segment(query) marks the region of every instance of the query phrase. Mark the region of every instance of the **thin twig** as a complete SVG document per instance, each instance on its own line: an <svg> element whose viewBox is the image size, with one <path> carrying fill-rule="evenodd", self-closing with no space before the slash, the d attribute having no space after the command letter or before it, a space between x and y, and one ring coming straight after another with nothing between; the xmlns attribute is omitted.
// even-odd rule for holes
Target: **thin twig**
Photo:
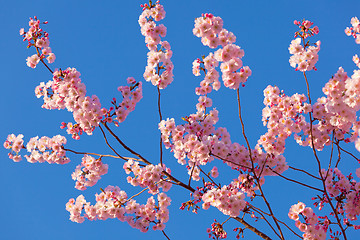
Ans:
<svg viewBox="0 0 360 240"><path fill-rule="evenodd" d="M123 157L119 154L117 152L109 143L107 139L106 135L101 126L99 124L99 127L102 133L106 143L109 147L118 157L122 159L127 160L127 159Z"/></svg>
<svg viewBox="0 0 360 240"><path fill-rule="evenodd" d="M127 150L131 153L140 158L139 161L141 161L148 165L152 165L152 164L138 153L133 150L123 143L117 135L108 127L106 123L102 123L105 127L118 142ZM195 189L185 184L165 171L164 169L162 172L162 173L178 184L178 185L191 191L191 192L195 192Z"/></svg>
<svg viewBox="0 0 360 240"><path fill-rule="evenodd" d="M239 116L239 118L241 123L242 129L242 133L246 142L248 149L251 162L252 166L252 169L254 169L254 164L252 156L251 148L249 142L245 133L245 127L242 119L241 112L240 96L239 91L239 87L237 90L238 112Z"/></svg>
<svg viewBox="0 0 360 240"><path fill-rule="evenodd" d="M160 101L161 100L160 97L161 96L159 86L157 87L158 93L158 109L160 121L159 122L163 121L162 120L161 106ZM162 167L163 165L163 156L162 141L162 134L160 131L160 163Z"/></svg>
<svg viewBox="0 0 360 240"><path fill-rule="evenodd" d="M151 164L150 162L143 157L138 153L133 150L123 143L120 139L109 127L108 125L107 127L107 123L102 123L105 127L110 133L120 144L121 145L128 151L136 156L140 158L139 160L149 165Z"/></svg>
<svg viewBox="0 0 360 240"><path fill-rule="evenodd" d="M210 180L210 181L214 184L219 188L221 187L208 175L210 174L206 174L198 165L198 167L202 173L206 175Z"/></svg>
<svg viewBox="0 0 360 240"><path fill-rule="evenodd" d="M334 130L333 129L332 135L331 150L331 152L329 162L328 169L326 174L325 179L327 179L331 166L333 156L334 144L334 136L335 138L334 134Z"/></svg>
<svg viewBox="0 0 360 240"><path fill-rule="evenodd" d="M322 176L321 171L321 164L319 158L318 158L314 143L314 138L312 129L313 127L312 122L313 124L312 112L309 112L310 124L311 144L312 149L315 157L318 164L318 169L320 176L321 177L324 191L324 193L333 212L337 221L338 225L340 228L345 240L347 240L346 232L345 231L342 225L342 223L338 215L338 213L331 200L327 191L324 176ZM307 90L310 106L311 104L310 89L307 77L305 72L303 72L307 87ZM305 45L305 41L304 37L302 37L304 45Z"/></svg>
<svg viewBox="0 0 360 240"><path fill-rule="evenodd" d="M137 196L138 196L146 190L150 188L148 187L145 188L138 193L127 199L126 202L130 201L132 199ZM155 183L155 185L159 184L159 183L164 181L167 179L163 179L159 180L159 181Z"/></svg>
<svg viewBox="0 0 360 240"><path fill-rule="evenodd" d="M285 239L282 232L281 228L277 221L269 203L266 198L261 186L259 178L256 174L254 165L254 161L253 159L251 150L249 142L245 133L245 127L242 119L241 112L240 96L239 91L239 87L237 90L237 98L238 106L239 118L241 123L242 129L242 133L244 137L247 144L250 158L252 166L251 171L252 171L257 182L258 188L265 203L267 207L272 215L273 220L275 223L279 231L282 240Z"/></svg>
<svg viewBox="0 0 360 240"><path fill-rule="evenodd" d="M341 152L339 146L337 146L338 152L338 157L337 161L335 165L335 167L336 169L341 159Z"/></svg>
<svg viewBox="0 0 360 240"><path fill-rule="evenodd" d="M167 239L170 240L170 239L167 235L163 229L162 232Z"/></svg>
<svg viewBox="0 0 360 240"><path fill-rule="evenodd" d="M242 224L248 229L252 231L257 235L266 240L272 240L271 238L264 233L260 231L256 228L251 225L241 218L237 217L232 218L234 219Z"/></svg>
<svg viewBox="0 0 360 240"><path fill-rule="evenodd" d="M232 163L233 164L239 167L245 168L249 170L251 170L251 167L249 167L236 163L235 163L231 161L221 157L212 153L209 154L211 155L226 162Z"/></svg>
<svg viewBox="0 0 360 240"><path fill-rule="evenodd" d="M336 144L340 150L341 150L348 154L358 161L359 161L359 158L358 158L354 155L346 150L340 147L339 142L337 143Z"/></svg>
<svg viewBox="0 0 360 240"><path fill-rule="evenodd" d="M221 224L221 225L225 224L230 218L231 220L231 217L229 217L222 223Z"/></svg>
<svg viewBox="0 0 360 240"><path fill-rule="evenodd" d="M280 238L282 237L276 232L276 230L274 228L266 218L263 214L262 212L256 210L256 209L252 209L262 216L262 219L265 220L265 221L270 227L276 235Z"/></svg>
<svg viewBox="0 0 360 240"><path fill-rule="evenodd" d="M191 171L188 182L188 186L190 186L192 177L192 175L196 166L195 164L194 164L191 170Z"/></svg>
<svg viewBox="0 0 360 240"><path fill-rule="evenodd" d="M250 207L251 208L258 212L259 214L260 212L266 215L271 216L269 213L267 213L259 208L256 207L248 203L248 204ZM278 219L277 220L277 221L284 225L286 227L297 236L301 238L301 239L303 238L299 235L293 230L284 222Z"/></svg>
<svg viewBox="0 0 360 240"><path fill-rule="evenodd" d="M47 69L53 74L53 72L50 68L43 60L43 59L40 58L41 55L39 51L38 47L35 46L37 53L37 54L40 59L40 60Z"/></svg>
<svg viewBox="0 0 360 240"><path fill-rule="evenodd" d="M311 186L300 182L289 178L284 176L281 174L277 172L271 168L269 166L269 170L270 170L279 176L287 180L301 185L312 189L315 190L319 191L323 193L324 191L322 190Z"/></svg>
<svg viewBox="0 0 360 240"><path fill-rule="evenodd" d="M300 169L290 166L289 167L290 169L302 172L316 179L320 180L322 179L318 177L314 175L313 175L308 172L304 170Z"/></svg>
<svg viewBox="0 0 360 240"><path fill-rule="evenodd" d="M104 154L91 153L87 152L80 152L65 148L63 148L63 150L71 152L75 154L86 155L84 154L88 155L92 155L102 157L110 157L120 159L129 160L133 160L137 161L138 160L137 158L125 157L121 157L112 155Z"/></svg>

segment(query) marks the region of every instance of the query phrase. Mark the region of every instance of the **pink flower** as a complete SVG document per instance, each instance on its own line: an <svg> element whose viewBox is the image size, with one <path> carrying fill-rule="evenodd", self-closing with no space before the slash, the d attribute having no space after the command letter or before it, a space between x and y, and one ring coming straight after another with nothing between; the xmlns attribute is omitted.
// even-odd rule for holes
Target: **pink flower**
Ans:
<svg viewBox="0 0 360 240"><path fill-rule="evenodd" d="M36 54L32 55L32 56L27 58L27 65L32 68L35 68L38 63L39 63L40 59L38 55Z"/></svg>
<svg viewBox="0 0 360 240"><path fill-rule="evenodd" d="M49 53L48 57L46 58L48 62L49 63L53 63L54 62L56 58L54 53Z"/></svg>
<svg viewBox="0 0 360 240"><path fill-rule="evenodd" d="M219 176L218 170L216 166L214 166L210 173L210 175L214 178L215 178Z"/></svg>

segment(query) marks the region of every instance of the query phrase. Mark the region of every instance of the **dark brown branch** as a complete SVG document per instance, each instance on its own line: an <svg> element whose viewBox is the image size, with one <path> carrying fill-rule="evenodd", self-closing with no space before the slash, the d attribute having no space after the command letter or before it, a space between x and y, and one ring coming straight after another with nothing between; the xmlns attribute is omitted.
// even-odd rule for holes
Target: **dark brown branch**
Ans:
<svg viewBox="0 0 360 240"><path fill-rule="evenodd" d="M259 208L256 207L248 203L248 206L249 204L250 208L255 209L253 210L259 213L261 212L262 213L268 216L272 216L270 214L265 212ZM293 230L284 222L279 220L278 218L277 221L284 225L287 228L295 235L302 239L302 236L299 235Z"/></svg>
<svg viewBox="0 0 360 240"><path fill-rule="evenodd" d="M198 165L198 167L202 173L206 175L210 180L210 181L214 184L219 188L221 187L208 175L210 174L206 174Z"/></svg>
<svg viewBox="0 0 360 240"><path fill-rule="evenodd" d="M158 93L158 109L160 121L159 122L163 121L162 120L161 106L160 101L161 99L160 98L161 96L159 87L157 87ZM160 131L160 163L162 167L163 163L163 156L162 141L162 135Z"/></svg>
<svg viewBox="0 0 360 240"><path fill-rule="evenodd" d="M240 96L239 91L239 87L237 90L237 98L238 106L239 118L241 123L242 129L242 133L244 137L247 144L250 158L252 166L251 171L252 171L257 182L258 187L262 197L267 207L272 215L273 220L277 227L281 236L281 239L283 240L285 239L282 232L281 228L277 221L269 203L266 198L261 186L259 177L257 176L255 171L254 162L249 142L245 133L245 127L242 119L241 112Z"/></svg>
<svg viewBox="0 0 360 240"><path fill-rule="evenodd" d="M254 208L252 209L262 216L262 219L265 220L265 221L270 227L276 235L280 238L282 237L276 232L276 230L274 228L266 218L261 211L259 211Z"/></svg>
<svg viewBox="0 0 360 240"><path fill-rule="evenodd" d="M241 123L242 129L242 133L246 142L248 149L251 162L252 166L252 169L254 169L254 164L252 156L251 148L249 142L245 133L245 127L242 119L241 112L241 107L240 100L239 89L237 89L237 95L239 118Z"/></svg>
<svg viewBox="0 0 360 240"><path fill-rule="evenodd" d="M326 188L324 176L322 176L321 171L321 164L319 159L317 155L314 143L314 138L312 129L313 127L312 122L313 124L312 112L309 112L310 124L311 144L311 145L313 152L318 164L318 169L320 176L321 177L324 191L324 193L333 212L337 221L338 225L340 228L345 240L347 240L346 232L345 231L342 225L342 223L338 215L338 213L331 200L331 198L330 198ZM306 82L307 87L307 91L310 105L312 105L311 100L310 93L310 89L307 77L305 72L303 72L304 77ZM305 45L305 39L302 37L304 43Z"/></svg>
<svg viewBox="0 0 360 240"><path fill-rule="evenodd" d="M115 139L127 150L131 153L140 158L139 161L141 161L148 165L152 165L152 163L151 163L139 154L133 150L123 143L117 135L108 127L106 123L103 123L103 124ZM195 189L185 184L174 177L165 171L163 169L163 172L161 172L179 185L191 191L191 192L195 192Z"/></svg>
<svg viewBox="0 0 360 240"><path fill-rule="evenodd" d="M229 160L223 158L212 153L209 154L211 155L226 162L232 163L233 164L239 167L245 168L251 170L251 167L249 167L236 163L233 162Z"/></svg>
<svg viewBox="0 0 360 240"><path fill-rule="evenodd" d="M359 161L359 158L358 158L354 155L346 150L340 147L339 141L338 143L335 144L337 145L339 149L353 157L355 160Z"/></svg>
<svg viewBox="0 0 360 240"><path fill-rule="evenodd" d="M53 72L50 68L43 60L43 59L40 58L41 56L40 52L39 51L38 47L35 46L37 53L37 54L40 59L40 60L47 69L53 74Z"/></svg>
<svg viewBox="0 0 360 240"><path fill-rule="evenodd" d="M128 160L127 159L123 157L119 154L117 152L109 143L107 139L106 135L101 126L99 124L99 127L102 133L106 143L113 152L120 158L124 160Z"/></svg>
<svg viewBox="0 0 360 240"><path fill-rule="evenodd" d="M188 186L192 185L191 184L192 175L194 170L196 166L194 162L194 164L193 167L192 167L188 182Z"/></svg>
<svg viewBox="0 0 360 240"><path fill-rule="evenodd" d="M271 168L268 169L270 170L279 176L287 180L301 185L312 189L315 190L319 191L323 193L325 192L322 190L311 186L300 182L296 180L294 180L284 176L281 174L277 172Z"/></svg>
<svg viewBox="0 0 360 240"><path fill-rule="evenodd" d="M257 235L266 240L272 240L271 238L264 233L260 231L256 228L251 225L241 218L237 217L232 218L234 219L242 224L248 229L255 233Z"/></svg>
<svg viewBox="0 0 360 240"><path fill-rule="evenodd" d="M107 127L107 123L102 123L105 127L110 133L120 144L123 147L128 151L133 154L139 158L140 158L139 161L141 161L149 165L151 164L151 163L139 154L133 150L123 143L120 139L109 127L108 125Z"/></svg>
<svg viewBox="0 0 360 240"><path fill-rule="evenodd" d="M102 157L110 157L115 158L122 159L126 161L131 159L132 160L136 160L136 161L139 159L128 157L116 156L112 155L102 154L93 153L85 152L80 152L65 148L63 148L63 150L71 152L75 154L86 155L84 154L88 155L92 155Z"/></svg>
<svg viewBox="0 0 360 240"><path fill-rule="evenodd" d="M162 232L167 239L170 240L170 239L167 235L163 229Z"/></svg>
<svg viewBox="0 0 360 240"><path fill-rule="evenodd" d="M313 175L308 172L304 170L300 169L290 166L289 167L290 169L302 172L316 179L320 180L322 179L318 177L314 175Z"/></svg>
<svg viewBox="0 0 360 240"><path fill-rule="evenodd" d="M334 136L335 138L334 134L334 130L333 129L332 135L331 150L330 158L329 160L328 169L326 175L324 179L327 179L331 166L333 156L334 146Z"/></svg>

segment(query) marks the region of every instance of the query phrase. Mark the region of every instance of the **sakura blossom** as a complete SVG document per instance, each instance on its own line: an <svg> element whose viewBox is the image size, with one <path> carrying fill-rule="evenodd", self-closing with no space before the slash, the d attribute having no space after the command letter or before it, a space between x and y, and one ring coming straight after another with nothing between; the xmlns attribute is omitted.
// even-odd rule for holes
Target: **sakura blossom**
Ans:
<svg viewBox="0 0 360 240"><path fill-rule="evenodd" d="M57 58L50 47L49 34L41 28L46 22L42 22L36 17L30 18L28 31L21 27L19 33L29 48L35 49L36 53L26 58L26 65L33 69L42 64L51 74L52 80L40 83L35 89L36 98L43 98L42 109L67 109L72 115L74 122L62 122L61 127L77 141L83 133L90 135L98 131L111 151L105 153L87 152L65 148L68 140L62 135L33 137L24 145L24 134L9 134L2 146L9 150L8 157L15 162L19 162L24 158L31 163L67 164L71 161L66 154L80 155L77 165L71 175L77 190L83 191L96 185L100 188L93 204L85 199L86 192L71 199L65 205L70 221L78 223L97 220L117 219L142 232L159 231L169 240L164 230L170 218L171 193L164 194L174 187L188 191L179 208L196 214L215 209L225 217L222 223L215 219L207 231L209 238L222 239L229 237L225 229L227 221L234 221L242 226L232 229L237 233L236 238L248 230L265 239L269 239L266 230L280 239L285 239L284 231L305 240L347 238L346 231L360 229L358 221L360 213L360 160L356 155L343 148L343 144L353 143L356 150L360 151L360 121L358 115L360 108L360 69L356 69L349 75L342 66L324 83L321 96L312 100L309 88L309 71L316 70L321 42L311 40L320 30L309 20L293 21L298 28L288 48L290 55L289 63L305 80L308 93L294 93L288 95L276 85L268 85L263 91L262 123L267 130L257 139L249 139L246 134L240 102L240 86L244 87L252 72L249 66L244 66L245 51L236 44L236 35L224 28L223 19L210 13L203 14L195 20L192 32L202 43L213 51L203 55L192 62L192 72L196 77L204 75L199 87L195 88L196 99L193 112L181 118L182 122L161 114L160 92L172 83L174 66L172 59L173 52L169 42L163 39L167 36L167 28L159 22L165 19L166 12L158 0L154 4L151 0L141 6L142 11L138 21L148 51L146 67L142 77L156 87L158 92L157 108L160 119L157 124L160 135L159 158L140 153L126 142L127 138L118 127L123 124L142 98L146 87L133 77L128 77L125 84L117 87L118 92L110 101L109 107L104 107L96 95L90 96L78 70L74 67L50 69L49 65ZM306 199L300 194L298 199L289 209L287 217L295 222L294 226L288 225L283 216L272 209L267 187L275 178L299 185L314 194L312 198ZM220 78L228 91L236 90L237 112L241 130L231 135L231 129L221 126L221 113L211 90L219 91L221 84ZM293 167L298 164L286 155L286 144L292 134L297 144L313 153L315 159L303 161L309 166L302 168ZM118 183L132 185L130 192L123 187L109 185L103 189L104 175L111 172L112 163L108 159L121 161L122 169ZM360 22L356 16L351 19L351 27L345 28L345 34L354 37L356 44L360 43ZM342 168L344 155L353 161L350 169ZM147 138L146 134L139 134L135 128L131 137ZM351 60L360 68L360 58L355 54ZM163 152L163 145L175 158L169 159ZM328 160L321 152L328 148L331 154ZM258 222L266 223L269 227L265 230L259 227ZM27 155L20 155L22 150L27 151ZM309 208L308 200L315 206ZM290 174L293 170L300 176Z"/></svg>

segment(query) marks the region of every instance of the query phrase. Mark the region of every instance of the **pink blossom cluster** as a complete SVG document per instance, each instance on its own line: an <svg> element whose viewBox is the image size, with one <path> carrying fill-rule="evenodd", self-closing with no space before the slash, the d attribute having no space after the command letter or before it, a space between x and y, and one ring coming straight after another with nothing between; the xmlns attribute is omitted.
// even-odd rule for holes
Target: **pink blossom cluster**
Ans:
<svg viewBox="0 0 360 240"><path fill-rule="evenodd" d="M352 59L354 63L355 63L358 68L360 68L360 59L356 53L353 57L353 59Z"/></svg>
<svg viewBox="0 0 360 240"><path fill-rule="evenodd" d="M211 206L218 208L222 213L231 217L235 217L239 215L241 211L246 207L246 201L244 200L245 196L243 192L239 191L239 189L231 187L225 185L220 188L213 188L207 191L202 197L203 204L202 205L203 209L207 210Z"/></svg>
<svg viewBox="0 0 360 240"><path fill-rule="evenodd" d="M223 239L227 238L227 233L224 229L222 225L216 221L216 219L213 220L215 221L211 224L211 228L208 228L207 231L209 234L209 238L216 239Z"/></svg>
<svg viewBox="0 0 360 240"><path fill-rule="evenodd" d="M121 92L123 98L121 102L122 103L117 103L116 97L115 99L114 97L112 103L115 107L111 107L104 116L106 122L114 122L116 126L117 126L126 119L130 112L131 112L135 109L136 105L142 98L143 97L142 92L142 82L136 82L134 78L131 77L127 79L129 86L119 86L117 91Z"/></svg>
<svg viewBox="0 0 360 240"><path fill-rule="evenodd" d="M239 89L240 84L244 84L252 73L248 66L243 66L241 58L244 56L244 51L238 46L234 44L229 44L224 47L219 49L215 53L215 57L217 60L222 62L220 66L222 73L222 77L225 87L232 89ZM239 70L239 72L236 71Z"/></svg>
<svg viewBox="0 0 360 240"><path fill-rule="evenodd" d="M240 189L242 192L247 194L247 196L252 198L255 197L255 191L260 189L259 188L254 178L254 177L249 174L239 174L239 176L230 183L229 186L233 188ZM257 176L261 176L259 183L260 185L264 184L265 180L263 176L270 175L274 175L274 173L268 170L270 169L269 168L274 166L269 165L266 167L261 167L264 169L265 173L261 173L258 168L256 172ZM277 172L282 173L282 170L278 169L277 168Z"/></svg>
<svg viewBox="0 0 360 240"><path fill-rule="evenodd" d="M228 133L227 133L226 129L221 128L218 132L219 137L223 131L224 135L222 141L227 142L225 144L220 140L218 136L212 134L215 130L214 125L218 120L218 113L216 109L210 110L208 114L205 114L206 107L210 107L212 103L211 99L204 96L200 96L197 106L198 111L196 114L192 114L188 117L186 117L187 124L176 126L174 119L162 120L159 124L159 128L162 134L162 140L166 148L171 148L174 153L174 155L180 164L185 165L187 162L186 157L189 159L188 164L188 173L195 180L200 180L199 173L200 175L200 169L196 166L201 165L205 165L214 159L210 154L211 147L215 142L219 142L219 153L222 147L225 152L225 145L227 144L231 144Z"/></svg>
<svg viewBox="0 0 360 240"><path fill-rule="evenodd" d="M360 92L357 88L360 84L360 72L354 72L354 75L350 79L345 71L340 67L338 71L325 85L323 89L324 94L327 96L325 100L324 105L327 114L320 114L314 111L314 117L321 117L318 115L322 115L321 118L324 119L334 127L340 130L344 133L350 131L351 127L357 120L356 113L360 108ZM343 139L342 135L339 139ZM319 105L321 101L318 100Z"/></svg>
<svg viewBox="0 0 360 240"><path fill-rule="evenodd" d="M314 146L318 150L322 150L325 145L331 144L331 133L335 135L336 139L348 142L356 141L355 146L360 150L360 141L358 137L360 132L360 123L357 119L356 114L360 107L360 93L359 89L360 83L360 71L356 70L350 79L341 67L337 72L324 86L323 91L326 96L320 98L311 106L307 103L305 95L295 94L290 97L280 92L277 87L268 86L264 91L264 103L266 107L263 110L263 123L268 127L268 132L260 137L258 141L258 145L263 147L268 153L278 154L283 152L285 148L285 139L293 133L297 133L293 136L299 145L303 146L312 146L311 137L313 137ZM310 131L310 123L307 122L304 114L311 112L314 119L319 120L312 123L312 131ZM348 132L351 135L347 136Z"/></svg>
<svg viewBox="0 0 360 240"><path fill-rule="evenodd" d="M152 84L160 89L166 88L173 80L173 70L174 66L171 60L172 53L170 45L167 41L161 41L161 37L166 37L166 27L162 24L156 26L156 22L161 20L165 18L165 12L163 7L158 0L155 4L147 5L143 6L143 11L138 20L141 30L142 35L145 36L145 41L149 50L148 54L148 58L147 65L145 71L143 75L146 81L151 81Z"/></svg>
<svg viewBox="0 0 360 240"><path fill-rule="evenodd" d="M313 132L315 139L324 138L330 139L329 135L333 132L335 133L335 137L339 140L343 140L346 142L351 142L356 141L355 145L359 151L359 143L360 145L359 139L360 123L357 119L356 113L360 108L360 92L359 88L360 84L360 71L356 70L350 79L341 67L337 72L324 86L323 91L326 97L319 98L313 106L313 114L314 118L319 120L318 124L314 125L315 129ZM348 137L347 136L348 133L352 133Z"/></svg>
<svg viewBox="0 0 360 240"><path fill-rule="evenodd" d="M210 145L218 137L209 135L215 131L214 125L218 120L218 111L214 109L210 110L208 114L205 114L206 107L210 107L212 103L211 99L204 96L200 96L197 106L198 112L187 117L185 119L187 123L183 125L176 126L173 117L172 119L162 120L159 124L159 128L162 134L162 140L166 148L171 148L174 153L175 158L179 160L177 161L182 165L186 164L185 158L188 157L190 167L199 164L204 165L213 159L210 155ZM218 131L226 131L224 139L228 141L225 143L230 143L227 131L224 129Z"/></svg>
<svg viewBox="0 0 360 240"><path fill-rule="evenodd" d="M360 214L360 182L356 182L351 175L347 176L343 175L339 169L335 168L328 171L324 169L322 169L321 173L324 178L326 177L325 182L326 188L328 192L331 197L338 201L336 205L337 209L336 209L340 214L346 213L346 221L353 221L359 219L357 218ZM353 225L355 229L360 229L360 225Z"/></svg>
<svg viewBox="0 0 360 240"><path fill-rule="evenodd" d="M84 132L91 136L93 131L99 124L105 112L101 108L100 102L97 96L93 95L92 97L86 96L86 88L85 84L81 82L80 73L74 68L69 68L65 70L56 70L53 74L53 80L46 83L40 83L40 85L36 87L35 91L37 98L44 97L44 103L41 107L48 109L62 109L66 108L68 111L73 112L73 116L76 124L71 123L62 125L62 128L68 127L68 133L71 134L74 139L79 139L82 132Z"/></svg>
<svg viewBox="0 0 360 240"><path fill-rule="evenodd" d="M205 79L200 83L200 87L196 89L196 94L200 95L204 95L211 92L212 88L216 90L220 89L219 74L215 68L222 62L220 66L223 81L225 86L231 89L238 89L240 85L245 83L251 74L251 70L248 66L244 66L241 59L244 55L244 51L238 46L234 44L236 38L233 33L229 32L225 29L223 29L223 22L220 17L216 17L211 14L206 14L195 20L195 25L193 31L194 35L201 38L203 44L212 48L217 48L220 44L223 48L218 49L214 54L210 53L207 57L203 57L203 60L197 59L193 62L193 74L196 76L200 76L201 69L205 74Z"/></svg>
<svg viewBox="0 0 360 240"><path fill-rule="evenodd" d="M308 20L304 20L300 21L294 20L294 24L298 26L301 29L295 33L295 37L299 36L300 37L304 39L305 39L308 37L315 35L319 33L319 28L316 26L312 27L313 24L314 23Z"/></svg>
<svg viewBox="0 0 360 240"><path fill-rule="evenodd" d="M171 173L170 169L165 167L160 164L156 165L148 165L142 168L137 161L129 160L124 163L123 167L127 175L128 174L133 173L135 177L127 176L127 182L134 186L139 186L143 188L149 188L149 193L154 194L152 195L159 193L159 189L162 188L162 190L166 192L171 188L172 184L164 179L163 171L166 171L167 173Z"/></svg>
<svg viewBox="0 0 360 240"><path fill-rule="evenodd" d="M202 15L202 17L196 18L194 27L193 32L194 35L201 38L202 44L211 48L215 48L220 45L225 46L228 44L235 43L236 39L235 35L231 32L229 32L225 29L223 29L223 20L219 17L215 17L213 14L207 13Z"/></svg>
<svg viewBox="0 0 360 240"><path fill-rule="evenodd" d="M321 42L317 41L314 46L307 46L306 44L304 48L301 44L302 39L301 38L297 38L294 40L292 40L289 49L290 54L294 54L290 57L289 61L291 66L296 70L303 71L301 72L309 71L313 69L316 70L315 64L317 63L319 56L318 58L318 53L320 49L320 46Z"/></svg>
<svg viewBox="0 0 360 240"><path fill-rule="evenodd" d="M295 224L298 229L304 233L302 236L304 240L313 240L311 239L325 240L326 238L326 233L328 226L330 222L328 221L323 222L325 223L320 224L318 217L313 211L310 207L306 207L304 203L300 202L298 204L292 205L290 209L288 214L289 218L295 221ZM305 220L304 224L301 222L299 216L302 216Z"/></svg>
<svg viewBox="0 0 360 240"><path fill-rule="evenodd" d="M214 178L217 178L219 175L218 168L215 166L214 166L209 173L210 176Z"/></svg>
<svg viewBox="0 0 360 240"><path fill-rule="evenodd" d="M75 188L79 190L84 190L88 187L94 186L101 178L101 176L106 174L108 171L108 165L103 163L101 159L102 158L96 159L89 155L85 155L83 156L81 164L76 167L75 171L71 175L73 180L76 181Z"/></svg>
<svg viewBox="0 0 360 240"><path fill-rule="evenodd" d="M39 139L38 137L34 137L30 139L26 147L28 152L32 152L30 156L25 155L27 161L32 163L39 162L44 162L60 164L65 164L70 162L69 158L65 157L66 152L63 148L63 146L67 141L65 137L60 135L57 135L51 138L44 136ZM45 151L49 149L51 151Z"/></svg>
<svg viewBox="0 0 360 240"><path fill-rule="evenodd" d="M33 56L27 58L27 65L32 68L35 68L38 63L45 58L47 59L48 63L52 63L54 62L56 57L54 53L52 53L51 49L49 46L49 40L48 33L42 29L40 27L40 20L38 20L36 16L34 18L30 18L29 25L29 29L26 33L23 27L20 30L20 35L24 37L23 41L28 41L28 48L32 46L36 47L37 53L38 54L31 55ZM47 20L46 22L43 22L43 24L47 24Z"/></svg>
<svg viewBox="0 0 360 240"><path fill-rule="evenodd" d="M263 148L268 153L278 155L283 153L285 149L285 141L293 132L298 133L302 130L309 128L308 124L303 116L299 114L303 113L307 114L312 110L310 104L306 103L307 99L304 94L295 94L290 97L280 92L279 88L276 86L269 86L264 89L264 103L265 107L262 112L262 119L264 126L267 126L268 130L264 135L262 135L258 141L258 146Z"/></svg>
<svg viewBox="0 0 360 240"><path fill-rule="evenodd" d="M165 224L169 218L169 210L166 208L171 204L171 199L164 193L160 193L157 195L158 205L152 195L148 200L146 204L139 204L134 199L128 198L127 194L118 187L109 186L101 193L96 195L96 204L92 205L86 201L83 195L78 196L77 199L70 199L66 205L66 210L70 212L70 220L74 222L82 223L86 218L90 220L105 220L109 218L116 218L123 222L126 221L131 226L138 229L143 232L148 231L150 224L153 223L153 230L162 230L165 228Z"/></svg>
<svg viewBox="0 0 360 240"><path fill-rule="evenodd" d="M353 36L355 38L355 42L358 44L360 44L360 22L357 17L352 17L351 19L351 23L352 27L346 27L345 31L346 35L351 36Z"/></svg>
<svg viewBox="0 0 360 240"><path fill-rule="evenodd" d="M46 161L50 164L54 163L59 164L65 164L70 162L70 159L65 156L66 152L63 148L63 145L66 144L66 138L59 135L57 135L51 138L44 136L40 138L38 137L34 137L30 139L26 146L27 151L31 153L30 155L24 155L28 162L33 163L37 162L41 163ZM9 153L9 158L16 162L22 161L21 155L18 154L22 148L25 148L22 133L17 136L10 134L4 144L5 149L11 149L17 154Z"/></svg>
<svg viewBox="0 0 360 240"><path fill-rule="evenodd" d="M193 180L199 180L200 169L196 166L205 165L216 157L222 160L233 169L240 169L243 171L247 171L252 168L252 164L250 158L248 149L242 145L236 143L232 143L230 136L226 129L221 127L216 130L214 126L218 120L218 111L214 109L205 114L206 108L211 107L212 101L208 97L200 96L198 105L196 105L198 112L185 118L186 124L177 126L174 119L163 120L158 124L162 135L162 140L166 148L170 148L178 162L183 165L188 164L188 174L191 175ZM281 173L288 169L284 156L277 154L270 155L262 152L260 148L255 149L257 150L252 150L253 163L256 168L255 170L259 176L275 175L274 171Z"/></svg>
<svg viewBox="0 0 360 240"><path fill-rule="evenodd" d="M24 141L23 140L23 134L20 134L17 136L13 134L9 134L11 135L8 135L7 139L4 143L3 146L7 149L11 149L11 151L8 155L10 159L11 159L15 162L18 162L22 160L21 155L19 155L19 153L24 146L23 145ZM13 151L14 153L12 153ZM15 155L13 154L15 153Z"/></svg>
<svg viewBox="0 0 360 240"><path fill-rule="evenodd" d="M200 71L204 71L205 75L205 79L200 82L200 86L195 89L196 94L199 95L206 95L206 94L211 92L213 88L216 92L220 87L219 74L217 70L216 71L216 67L218 67L219 63L215 58L213 53L210 53L207 57L203 58L203 60L198 59L194 60L193 65L193 74L196 76L200 76Z"/></svg>

